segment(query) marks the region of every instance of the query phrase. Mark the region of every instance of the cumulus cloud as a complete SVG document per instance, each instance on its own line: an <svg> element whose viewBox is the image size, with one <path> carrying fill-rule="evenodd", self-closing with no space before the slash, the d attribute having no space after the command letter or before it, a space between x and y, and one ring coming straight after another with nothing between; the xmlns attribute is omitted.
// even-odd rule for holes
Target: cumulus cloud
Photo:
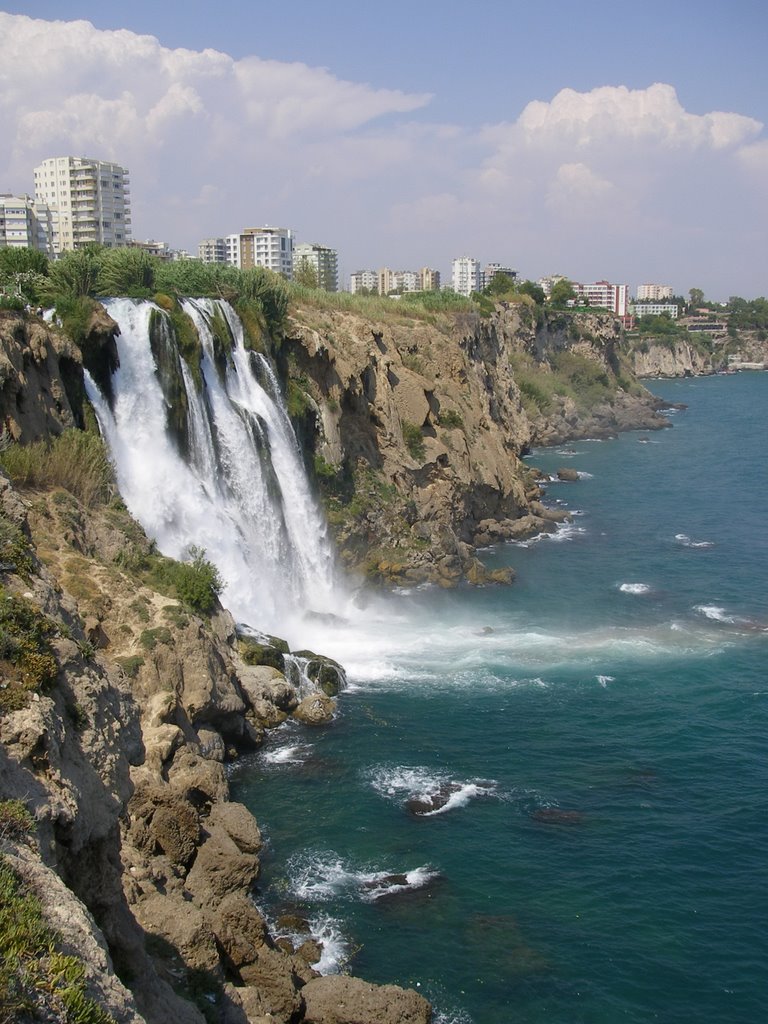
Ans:
<svg viewBox="0 0 768 1024"><path fill-rule="evenodd" d="M640 90L611 84L583 92L565 88L550 99L534 99L500 124L468 126L429 123L424 115L430 96L339 79L331 70L249 56L239 60L215 50L169 49L150 36L125 31L100 31L86 21L50 22L0 12L0 187L30 192L33 167L45 157L70 154L117 160L131 171L134 234L193 248L199 239L259 223L286 224L301 236L339 247L343 267L429 264L445 270L459 252L515 265L527 277L560 270L575 277L652 278L655 274L683 289L688 279L674 280L675 268L722 258L736 281L757 264L739 225L764 224L768 147L760 122L735 112L692 113L683 107L672 85L657 83ZM694 266L689 272L705 290L708 280Z"/></svg>
<svg viewBox="0 0 768 1024"><path fill-rule="evenodd" d="M0 131L6 142L6 174L29 183L32 166L44 157L69 153L113 159L128 165L136 178L156 179L158 166L175 174L179 188L187 181L194 195L197 171L208 177L215 166L223 178L234 174L257 188L279 176L313 144L343 139L382 117L406 114L425 105L430 97L341 80L325 69L248 57L239 61L213 50L167 49L156 38L125 31L100 31L87 21L47 22L0 12Z"/></svg>

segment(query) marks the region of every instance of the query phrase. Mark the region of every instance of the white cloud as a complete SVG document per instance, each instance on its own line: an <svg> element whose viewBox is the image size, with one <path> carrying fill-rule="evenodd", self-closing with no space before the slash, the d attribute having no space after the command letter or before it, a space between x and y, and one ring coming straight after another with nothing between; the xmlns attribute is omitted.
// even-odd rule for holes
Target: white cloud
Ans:
<svg viewBox="0 0 768 1024"><path fill-rule="evenodd" d="M430 96L341 80L327 69L251 57L238 60L215 50L169 49L154 38L125 31L99 31L86 21L48 22L0 12L0 186L30 192L33 167L47 156L74 154L117 160L131 171L134 234L193 248L201 238L258 223L287 224L300 234L339 247L342 266L433 265L444 270L459 251L515 265L528 277L559 268L580 280L598 276L648 278L652 266L682 289L694 279L707 290L707 278L696 266L727 252L728 291L747 290L738 282L755 273L754 225L764 224L768 147L760 122L734 112L687 112L672 85L656 83L642 90L608 85L584 93L564 88L548 101L536 99L502 123L475 127L428 123L423 115ZM691 276L677 282L674 269L692 263Z"/></svg>

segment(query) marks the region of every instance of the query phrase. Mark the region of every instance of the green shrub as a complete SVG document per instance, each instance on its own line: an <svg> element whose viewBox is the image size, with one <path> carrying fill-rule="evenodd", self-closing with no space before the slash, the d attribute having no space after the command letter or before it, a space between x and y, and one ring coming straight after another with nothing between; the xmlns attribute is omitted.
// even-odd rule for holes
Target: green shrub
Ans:
<svg viewBox="0 0 768 1024"><path fill-rule="evenodd" d="M461 415L455 410L441 410L438 416L438 424L447 429L457 429L463 427L463 420Z"/></svg>
<svg viewBox="0 0 768 1024"><path fill-rule="evenodd" d="M149 581L159 589L182 602L189 610L201 615L209 615L216 609L218 596L223 589L224 583L215 565L206 559L204 550L191 545L189 549L190 562L180 562L161 556L154 556L154 563L148 574Z"/></svg>
<svg viewBox="0 0 768 1024"><path fill-rule="evenodd" d="M114 1024L114 1018L85 995L85 966L78 958L62 954L57 948L61 938L45 921L39 900L4 858L0 857L0 948L4 952L0 964L0 1024L25 1021L54 1020L67 1024Z"/></svg>
<svg viewBox="0 0 768 1024"><path fill-rule="evenodd" d="M139 643L146 651L150 651L154 650L158 643L169 645L172 643L172 635L167 627L162 626L144 630L139 637Z"/></svg>
<svg viewBox="0 0 768 1024"><path fill-rule="evenodd" d="M35 829L35 820L23 801L16 799L0 800L0 840L8 839L19 840L31 835Z"/></svg>
<svg viewBox="0 0 768 1024"><path fill-rule="evenodd" d="M88 509L109 502L113 489L113 472L106 448L100 436L71 428L49 442L41 441L27 445L13 444L0 453L0 462L14 483L21 487L48 489L62 487L78 498Z"/></svg>
<svg viewBox="0 0 768 1024"><path fill-rule="evenodd" d="M0 587L0 663L2 679L0 686L0 713L17 710L27 705L30 693L53 683L57 674L57 664L48 641L57 631L57 625L41 613L38 607L25 598L12 595Z"/></svg>
<svg viewBox="0 0 768 1024"><path fill-rule="evenodd" d="M99 294L110 296L128 296L140 298L149 298L154 287L155 269L158 261L141 249L122 247L104 250L101 257L96 286Z"/></svg>
<svg viewBox="0 0 768 1024"><path fill-rule="evenodd" d="M116 663L121 667L128 678L134 678L138 675L138 671L144 663L143 657L136 655L120 657L115 659Z"/></svg>
<svg viewBox="0 0 768 1024"><path fill-rule="evenodd" d="M28 539L19 526L0 512L0 571L11 571L26 577L32 572L31 546Z"/></svg>
<svg viewBox="0 0 768 1024"><path fill-rule="evenodd" d="M402 423L403 440L411 455L416 461L423 462L425 458L425 447L421 429L418 425L407 422Z"/></svg>

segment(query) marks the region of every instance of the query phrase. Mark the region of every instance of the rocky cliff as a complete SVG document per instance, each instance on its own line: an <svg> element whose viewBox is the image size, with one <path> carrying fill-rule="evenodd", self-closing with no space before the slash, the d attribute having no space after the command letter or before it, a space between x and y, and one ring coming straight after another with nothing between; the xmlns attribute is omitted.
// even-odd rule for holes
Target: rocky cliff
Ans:
<svg viewBox="0 0 768 1024"><path fill-rule="evenodd" d="M231 617L212 600L202 609L198 589L181 588L176 564L164 559L128 514L108 477L83 391L82 358L106 389L117 358L114 324L94 304L75 344L62 332L25 313L0 315L0 407L4 445L30 457L14 462L22 493L0 476L0 869L9 868L24 891L36 897L74 976L84 1022L187 1022L325 1024L429 1021L429 1005L415 993L343 977L319 978L314 969L321 951L313 938L271 932L250 898L262 848L258 826L246 808L229 800L225 762L259 746L266 731L292 715L309 726L331 720L342 673L330 661L313 656L311 678L296 675L284 644L238 638ZM494 581L474 554L477 545L553 527L562 514L544 507L536 477L519 459L529 446L543 441L665 425L652 400L628 372L619 329L610 318L537 315L529 306L501 307L491 316L391 312L373 321L355 311L307 306L294 308L284 339L266 339L282 371L292 414L347 562L379 580ZM48 980L39 986L25 958L0 997L30 1020L56 1019L63 996L46 953L34 960ZM19 816L32 815L28 828L9 827Z"/></svg>
<svg viewBox="0 0 768 1024"><path fill-rule="evenodd" d="M19 948L19 930L0 914L0 940L9 970L0 972L0 1013L4 1019L165 1024L227 1024L379 1022L426 1024L431 1010L422 996L391 986L377 987L349 977L320 978L313 967L322 950L309 935L271 933L251 898L262 844L259 828L246 807L230 801L224 762L260 745L265 731L291 716L308 723L329 722L341 679L337 667L318 656L310 663L315 679L288 674L283 648L238 639L231 616L218 606L203 615L173 585L173 563L159 555L117 497L78 488L81 497L37 473L21 495L0 475L0 869L18 908L42 907L45 942ZM29 318L17 317L2 325L2 346L13 370L1 410L9 433L31 439L45 433L56 436L76 419L79 392L54 392L62 377L58 356L79 363L61 336ZM67 436L65 432L49 451L55 456Z"/></svg>
<svg viewBox="0 0 768 1024"><path fill-rule="evenodd" d="M280 357L291 387L302 389L305 443L315 454L315 466L340 549L347 563L385 581L454 584L461 576L476 584L490 579L473 552L490 537L517 537L553 527L553 514L541 505L538 484L519 458L533 445L586 436L607 436L628 428L654 429L668 425L658 411L659 404L636 382L622 350L622 328L608 315L537 314L529 305L500 305L489 319L473 314L399 314L393 304L393 314L374 322L354 312L305 306L294 309Z"/></svg>

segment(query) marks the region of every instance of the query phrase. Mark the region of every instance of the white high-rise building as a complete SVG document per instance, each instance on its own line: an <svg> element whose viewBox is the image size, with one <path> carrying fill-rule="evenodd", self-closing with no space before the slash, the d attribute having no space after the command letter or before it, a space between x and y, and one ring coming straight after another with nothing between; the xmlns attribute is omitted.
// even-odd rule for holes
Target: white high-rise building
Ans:
<svg viewBox="0 0 768 1024"><path fill-rule="evenodd" d="M673 294L672 287L667 285L653 284L640 284L637 289L636 299L639 301L649 300L655 302L659 302L671 298Z"/></svg>
<svg viewBox="0 0 768 1024"><path fill-rule="evenodd" d="M300 243L293 248L293 270L295 275L297 268L303 264L310 266L315 272L318 288L331 292L338 292L338 251L316 243Z"/></svg>
<svg viewBox="0 0 768 1024"><path fill-rule="evenodd" d="M240 235L240 264L243 269L255 266L262 266L282 275L288 280L292 279L293 258L293 236L290 229L265 226L257 228L246 228Z"/></svg>
<svg viewBox="0 0 768 1024"><path fill-rule="evenodd" d="M109 247L124 247L131 241L131 227L128 170L114 163L86 158L66 156L47 159L34 170L36 201L48 204L54 215L54 250L57 254L64 251L78 249L92 243L97 243Z"/></svg>
<svg viewBox="0 0 768 1024"><path fill-rule="evenodd" d="M36 202L28 195L0 194L0 248L29 248L38 250L50 256L54 255L53 244L54 228L52 212L48 204Z"/></svg>
<svg viewBox="0 0 768 1024"><path fill-rule="evenodd" d="M469 297L473 291L479 291L481 284L481 273L479 260L468 257L461 257L452 260L452 288L458 294Z"/></svg>

